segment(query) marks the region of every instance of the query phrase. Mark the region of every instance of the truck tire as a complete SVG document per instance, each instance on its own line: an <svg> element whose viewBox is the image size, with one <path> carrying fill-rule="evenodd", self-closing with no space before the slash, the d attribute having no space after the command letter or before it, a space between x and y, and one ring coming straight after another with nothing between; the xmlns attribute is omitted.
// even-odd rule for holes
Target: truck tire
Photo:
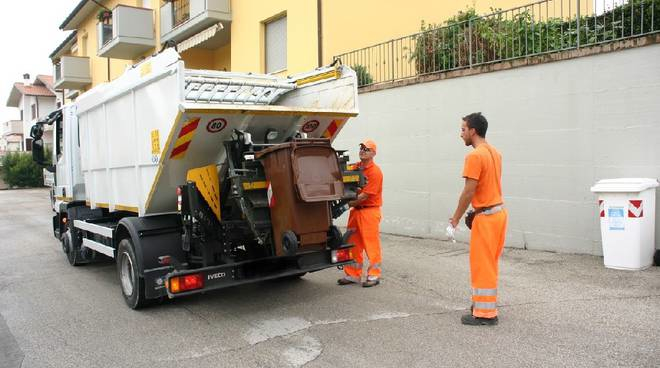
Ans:
<svg viewBox="0 0 660 368"><path fill-rule="evenodd" d="M659 249L655 251L654 259L655 265L656 266L660 266L660 249Z"/></svg>
<svg viewBox="0 0 660 368"><path fill-rule="evenodd" d="M80 249L76 249L76 247L73 241L72 230L68 229L62 237L62 247L67 257L69 264L73 266L78 266L84 263L81 259Z"/></svg>
<svg viewBox="0 0 660 368"><path fill-rule="evenodd" d="M119 243L117 254L117 268L122 294L127 305L132 309L138 309L147 305L147 300L145 296L145 283L143 278L139 276L139 270L137 260L132 242L129 238L124 238Z"/></svg>

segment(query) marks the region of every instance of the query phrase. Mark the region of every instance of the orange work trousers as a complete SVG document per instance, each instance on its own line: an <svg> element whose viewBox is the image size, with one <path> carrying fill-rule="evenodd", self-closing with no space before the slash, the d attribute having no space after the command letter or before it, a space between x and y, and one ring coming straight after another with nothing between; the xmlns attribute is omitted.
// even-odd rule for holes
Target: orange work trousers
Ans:
<svg viewBox="0 0 660 368"><path fill-rule="evenodd" d="M497 316L497 306L498 262L502 252L505 241L505 237L508 215L505 209L492 215L480 214L475 216L471 230L470 247L470 261L473 315L482 318L493 318Z"/></svg>
<svg viewBox="0 0 660 368"><path fill-rule="evenodd" d="M357 209L353 208L350 213L347 228L355 230L348 241L355 245L351 250L351 255L355 263L344 266L346 278L355 282L361 282L361 276L364 258L363 253L365 251L369 261L368 278L372 280L380 278L381 274L381 264L382 260L379 225L382 217L380 207L365 207L367 208Z"/></svg>

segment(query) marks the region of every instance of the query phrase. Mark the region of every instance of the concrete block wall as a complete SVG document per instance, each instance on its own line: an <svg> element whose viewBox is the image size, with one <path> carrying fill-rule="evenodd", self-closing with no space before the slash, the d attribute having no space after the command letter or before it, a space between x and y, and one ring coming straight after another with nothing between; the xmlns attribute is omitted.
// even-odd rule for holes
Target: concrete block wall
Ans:
<svg viewBox="0 0 660 368"><path fill-rule="evenodd" d="M376 160L384 172L383 232L415 236L444 238L444 230L456 204L463 182L461 175L464 156L473 148L464 146L459 137L461 116L480 110L490 122L487 138L503 155L503 189L510 216L506 246L543 250L602 255L597 199L589 189L598 179L622 177L660 178L660 44L574 59L364 93L359 95L360 115L349 122L333 144L338 149L348 148L353 159L357 160L357 147L361 138L374 138L380 147ZM458 239L468 240L468 231L461 231ZM660 228L660 216L656 216L656 229ZM656 235L656 248L660 241Z"/></svg>

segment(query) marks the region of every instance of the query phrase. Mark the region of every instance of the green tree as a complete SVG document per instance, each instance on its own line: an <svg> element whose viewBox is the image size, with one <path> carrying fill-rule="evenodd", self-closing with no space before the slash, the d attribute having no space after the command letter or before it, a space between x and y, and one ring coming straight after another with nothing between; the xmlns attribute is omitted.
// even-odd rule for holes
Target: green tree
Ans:
<svg viewBox="0 0 660 368"><path fill-rule="evenodd" d="M20 152L15 152L11 153L7 153L2 159L2 174L4 182L10 187L34 187L43 186L42 168L33 162L31 154Z"/></svg>

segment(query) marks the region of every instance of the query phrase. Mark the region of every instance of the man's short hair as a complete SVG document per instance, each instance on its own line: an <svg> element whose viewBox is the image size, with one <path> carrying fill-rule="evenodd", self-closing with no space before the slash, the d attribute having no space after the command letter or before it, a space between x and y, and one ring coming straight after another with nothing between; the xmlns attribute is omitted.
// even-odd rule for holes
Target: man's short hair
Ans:
<svg viewBox="0 0 660 368"><path fill-rule="evenodd" d="M486 118L480 112L476 112L468 115L463 118L469 128L474 128L476 132L480 137L485 138L488 127L488 122Z"/></svg>

